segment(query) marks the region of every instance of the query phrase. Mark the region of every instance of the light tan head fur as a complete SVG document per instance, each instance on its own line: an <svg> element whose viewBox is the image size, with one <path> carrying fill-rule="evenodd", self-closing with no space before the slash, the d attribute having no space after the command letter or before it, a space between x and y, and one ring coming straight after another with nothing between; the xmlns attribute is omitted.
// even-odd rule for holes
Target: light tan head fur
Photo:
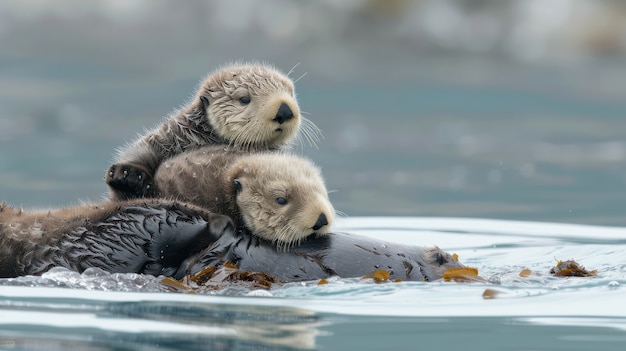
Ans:
<svg viewBox="0 0 626 351"><path fill-rule="evenodd" d="M266 153L240 157L230 169L229 180L237 189L236 202L245 225L254 234L276 243L280 247L287 247L296 244L311 234L324 235L328 233L333 222L335 211L330 201L319 169L311 162L303 158L291 155Z"/></svg>
<svg viewBox="0 0 626 351"><path fill-rule="evenodd" d="M302 120L295 94L294 84L285 74L267 65L251 64L225 66L209 75L201 85L196 101L200 101L205 106L198 106L206 109L209 121L221 137L230 144L245 148L272 149L278 148L294 139L299 129Z"/></svg>

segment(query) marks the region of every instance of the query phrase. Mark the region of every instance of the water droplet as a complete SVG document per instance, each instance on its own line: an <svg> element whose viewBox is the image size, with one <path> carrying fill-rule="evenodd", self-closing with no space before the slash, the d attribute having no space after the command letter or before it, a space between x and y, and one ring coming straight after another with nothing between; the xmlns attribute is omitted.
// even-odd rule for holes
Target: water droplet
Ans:
<svg viewBox="0 0 626 351"><path fill-rule="evenodd" d="M195 172L193 172L192 175L193 178L197 178L197 173Z"/></svg>
<svg viewBox="0 0 626 351"><path fill-rule="evenodd" d="M166 163L165 166L165 168L169 168L172 166L168 163Z"/></svg>

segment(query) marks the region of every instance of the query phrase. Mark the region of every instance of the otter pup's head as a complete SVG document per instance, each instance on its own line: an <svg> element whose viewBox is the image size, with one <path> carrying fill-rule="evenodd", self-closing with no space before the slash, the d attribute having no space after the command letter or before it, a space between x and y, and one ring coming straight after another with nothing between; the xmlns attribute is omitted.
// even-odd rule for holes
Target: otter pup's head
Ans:
<svg viewBox="0 0 626 351"><path fill-rule="evenodd" d="M295 95L294 83L286 75L275 69L266 65L248 64L250 65L235 65L224 67L209 75L201 85L196 100L197 109L205 109L208 120L218 134L229 144L245 148L266 149L276 149L289 142L295 138L301 123L300 111Z"/></svg>
<svg viewBox="0 0 626 351"><path fill-rule="evenodd" d="M327 191L319 169L308 160L292 155L267 153L241 157L237 162L230 178L232 189L236 194L236 202L245 225L254 234L278 244L279 247L287 247L296 244L309 235L324 235L328 233L334 219L334 209L329 200Z"/></svg>

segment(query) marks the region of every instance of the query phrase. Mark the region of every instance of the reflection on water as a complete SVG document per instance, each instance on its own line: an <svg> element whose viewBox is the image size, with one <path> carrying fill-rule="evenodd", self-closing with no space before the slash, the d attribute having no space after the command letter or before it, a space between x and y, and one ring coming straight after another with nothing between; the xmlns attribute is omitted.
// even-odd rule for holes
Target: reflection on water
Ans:
<svg viewBox="0 0 626 351"><path fill-rule="evenodd" d="M0 324L0 349L35 349L43 347L48 350L80 349L95 350L140 349L147 346L168 350L241 350L261 348L275 350L308 350L316 348L315 339L319 333L320 317L309 311L285 307L244 306L198 303L165 302L122 302L82 301L78 299L41 299L33 298L27 299L13 298L0 301L4 320Z"/></svg>
<svg viewBox="0 0 626 351"><path fill-rule="evenodd" d="M564 326L560 323L554 323L555 318L537 318L531 321L523 318L494 318L472 317L432 318L416 318L392 319L376 317L358 317L324 328L340 336L332 339L319 338L319 349L343 350L347 349L370 350L381 350L398 345L406 349L435 350L439 349L496 350L589 350L593 349L612 350L619 350L626 340L626 333L616 328L625 328L625 321L599 318L577 318L569 320L576 326ZM386 334L381 333L381 325L385 326Z"/></svg>

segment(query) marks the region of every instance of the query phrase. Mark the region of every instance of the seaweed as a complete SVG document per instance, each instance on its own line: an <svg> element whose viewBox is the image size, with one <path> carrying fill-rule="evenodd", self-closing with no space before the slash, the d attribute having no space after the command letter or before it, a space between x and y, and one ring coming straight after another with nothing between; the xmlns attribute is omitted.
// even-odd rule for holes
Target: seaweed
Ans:
<svg viewBox="0 0 626 351"><path fill-rule="evenodd" d="M581 265L574 260L570 259L565 261L558 260L555 267L551 268L550 273L555 276L562 277L587 277L596 276L598 270L592 270L590 271L586 269Z"/></svg>
<svg viewBox="0 0 626 351"><path fill-rule="evenodd" d="M199 272L193 275L186 276L179 280L168 278L162 278L161 283L168 289L178 292L194 293L198 291L215 290L219 290L229 286L235 285L244 287L248 289L269 289L275 284L283 283L278 278L272 275L260 272L242 271L234 264L227 260L222 266L207 266Z"/></svg>
<svg viewBox="0 0 626 351"><path fill-rule="evenodd" d="M376 270L372 273L364 276L360 279L367 279L372 278L376 284L386 283L389 282L390 273L386 270L382 270L378 269L380 270Z"/></svg>
<svg viewBox="0 0 626 351"><path fill-rule="evenodd" d="M442 278L445 282L451 282L449 281L460 282L485 281L484 279L478 276L478 269L469 267L456 267L454 268L449 268L443 273Z"/></svg>
<svg viewBox="0 0 626 351"><path fill-rule="evenodd" d="M501 292L497 290L491 289L485 289L482 295L483 299L494 299L498 297L498 295L501 295Z"/></svg>

